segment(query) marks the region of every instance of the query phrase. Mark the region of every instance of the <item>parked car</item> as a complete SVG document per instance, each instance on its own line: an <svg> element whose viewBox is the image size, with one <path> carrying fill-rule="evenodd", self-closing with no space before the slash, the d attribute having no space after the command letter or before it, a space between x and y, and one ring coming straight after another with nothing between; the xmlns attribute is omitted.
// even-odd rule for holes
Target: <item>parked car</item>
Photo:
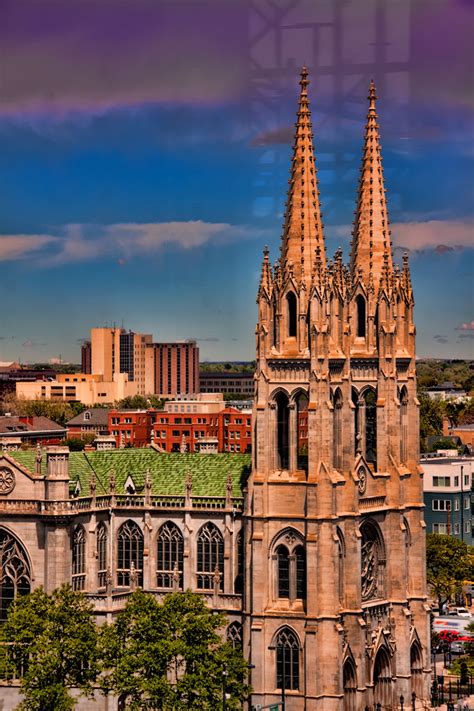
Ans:
<svg viewBox="0 0 474 711"><path fill-rule="evenodd" d="M448 613L449 616L455 616L460 617L471 618L472 616L471 612L466 608L464 607L456 607L451 609L450 609Z"/></svg>

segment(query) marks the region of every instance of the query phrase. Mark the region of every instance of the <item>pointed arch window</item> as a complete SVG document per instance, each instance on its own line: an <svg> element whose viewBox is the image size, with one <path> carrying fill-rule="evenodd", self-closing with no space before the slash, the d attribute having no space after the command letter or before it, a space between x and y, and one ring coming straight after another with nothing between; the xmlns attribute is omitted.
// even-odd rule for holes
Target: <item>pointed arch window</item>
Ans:
<svg viewBox="0 0 474 711"><path fill-rule="evenodd" d="M107 583L107 548L108 538L106 526L102 523L100 523L97 529L96 534L97 557L98 565L98 587L105 587Z"/></svg>
<svg viewBox="0 0 474 711"><path fill-rule="evenodd" d="M357 691L357 681L354 661L349 657L344 664L343 669L343 680L344 702L344 711L357 711L357 697L356 699Z"/></svg>
<svg viewBox="0 0 474 711"><path fill-rule="evenodd" d="M242 634L242 626L240 622L234 621L228 626L226 635L227 641L231 644L233 648L241 648L243 643Z"/></svg>
<svg viewBox="0 0 474 711"><path fill-rule="evenodd" d="M72 586L73 590L85 590L85 556L86 536L84 528L81 526L77 526L73 533L72 550Z"/></svg>
<svg viewBox="0 0 474 711"><path fill-rule="evenodd" d="M200 530L197 541L197 588L200 590L213 590L216 578L216 570L219 574L219 589L223 591L224 565L224 541L222 535L215 525L211 523L207 523Z"/></svg>
<svg viewBox="0 0 474 711"><path fill-rule="evenodd" d="M300 645L295 633L290 628L286 627L278 632L276 643L276 685L278 689L295 690L299 690L299 649Z"/></svg>
<svg viewBox="0 0 474 711"><path fill-rule="evenodd" d="M337 543L338 565L338 595L340 604L344 606L345 596L345 543L343 535L339 528L337 530Z"/></svg>
<svg viewBox="0 0 474 711"><path fill-rule="evenodd" d="M410 647L410 667L412 682L412 690L416 695L419 700L423 697L423 667L422 652L420 643L416 640Z"/></svg>
<svg viewBox="0 0 474 711"><path fill-rule="evenodd" d="M279 392L276 397L277 423L277 465L279 469L288 469L289 465L289 402L288 397L285 393Z"/></svg>
<svg viewBox="0 0 474 711"><path fill-rule="evenodd" d="M381 647L377 653L374 664L374 674L373 678L374 686L374 700L376 705L380 704L382 708L393 708L392 701L392 674L389 654L385 648Z"/></svg>
<svg viewBox="0 0 474 711"><path fill-rule="evenodd" d="M119 529L117 537L117 585L125 587L130 586L132 569L135 577L135 581L139 586L143 586L143 547L144 549L143 535L137 524L132 521L126 521Z"/></svg>
<svg viewBox="0 0 474 711"><path fill-rule="evenodd" d="M288 337L297 337L297 302L296 297L294 293L290 291L286 296L287 314L287 333Z"/></svg>
<svg viewBox="0 0 474 711"><path fill-rule="evenodd" d="M184 541L182 533L176 525L171 522L167 522L159 529L157 537L157 587L170 589L175 587L175 582L178 589L182 589L183 585L183 561Z"/></svg>
<svg viewBox="0 0 474 711"><path fill-rule="evenodd" d="M377 399L377 393L375 389L371 388L367 388L360 394L353 388L353 392L355 435L355 452L363 454L366 460L376 468L377 456L377 411L376 407Z"/></svg>
<svg viewBox="0 0 474 711"><path fill-rule="evenodd" d="M278 575L277 579L278 589L278 598L289 599L290 595L290 565L289 552L286 546L280 545L276 550Z"/></svg>
<svg viewBox="0 0 474 711"><path fill-rule="evenodd" d="M244 578L244 568L245 564L244 555L244 537L242 529L237 535L236 544L236 563L237 561L236 570L236 575L234 583L234 592L237 594L243 594Z"/></svg>
<svg viewBox="0 0 474 711"><path fill-rule="evenodd" d="M408 454L408 395L407 388L403 385L400 395L400 462L403 464L407 464Z"/></svg>
<svg viewBox="0 0 474 711"><path fill-rule="evenodd" d="M356 304L356 334L358 338L365 338L366 334L366 302L364 297L359 294L356 298L355 302Z"/></svg>
<svg viewBox="0 0 474 711"><path fill-rule="evenodd" d="M272 308L273 316L272 332L273 346L278 348L278 320L279 318L278 313L277 304L276 300L273 300L273 310Z"/></svg>
<svg viewBox="0 0 474 711"><path fill-rule="evenodd" d="M343 403L341 390L337 388L333 397L333 468L339 471L342 470L343 461L342 452L342 409Z"/></svg>
<svg viewBox="0 0 474 711"><path fill-rule="evenodd" d="M0 529L0 622L6 619L9 606L17 596L29 594L31 585L31 573L26 552L23 546L14 536L4 529Z"/></svg>

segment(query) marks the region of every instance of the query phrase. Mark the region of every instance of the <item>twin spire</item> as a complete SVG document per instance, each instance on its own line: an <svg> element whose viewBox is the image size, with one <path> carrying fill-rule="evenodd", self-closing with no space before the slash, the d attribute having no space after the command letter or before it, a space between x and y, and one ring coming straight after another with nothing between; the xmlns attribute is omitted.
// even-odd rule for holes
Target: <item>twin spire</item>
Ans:
<svg viewBox="0 0 474 711"><path fill-rule="evenodd" d="M308 287L315 272L326 269L326 255L313 144L313 137L308 95L308 71L304 66L301 71L300 93L287 204L284 224L279 268L282 274L288 272L300 283ZM369 105L365 134L356 214L352 236L350 265L353 281L361 274L366 284L373 284L376 289L383 278L387 280L393 269L389 225L383 176L379 128L377 121L375 84L371 80L368 97Z"/></svg>

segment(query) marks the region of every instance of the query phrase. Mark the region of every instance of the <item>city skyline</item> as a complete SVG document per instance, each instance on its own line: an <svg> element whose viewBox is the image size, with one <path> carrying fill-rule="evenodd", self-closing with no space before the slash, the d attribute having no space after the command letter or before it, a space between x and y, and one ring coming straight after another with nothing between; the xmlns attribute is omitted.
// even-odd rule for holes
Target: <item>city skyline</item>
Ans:
<svg viewBox="0 0 474 711"><path fill-rule="evenodd" d="M61 354L65 360L79 361L80 343L92 327L115 322L139 332L153 332L157 341L197 339L203 360L253 360L256 298L262 249L267 243L275 256L279 244L301 63L309 66L315 149L329 256L341 245L347 262L367 106L368 85L372 75L376 82L389 210L396 256L408 249L415 292L419 356L471 358L474 332L472 282L473 226L472 203L473 133L472 52L469 41L472 12L467 2L301 3L279 23L278 53L258 23L257 2L191 3L122 2L111 14L105 1L71 2L66 9L47 0L39 8L34 2L5 2L0 37L5 50L0 88L0 296L7 307L0 316L0 360L40 361Z"/></svg>

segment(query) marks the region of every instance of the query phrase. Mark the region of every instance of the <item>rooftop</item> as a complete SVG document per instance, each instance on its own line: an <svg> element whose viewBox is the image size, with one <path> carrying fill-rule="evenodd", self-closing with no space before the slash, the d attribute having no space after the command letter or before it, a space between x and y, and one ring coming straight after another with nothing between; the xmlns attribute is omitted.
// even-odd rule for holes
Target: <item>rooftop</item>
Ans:
<svg viewBox="0 0 474 711"><path fill-rule="evenodd" d="M34 416L22 417L10 415L3 416L0 416L0 434L9 434L13 432L42 432L46 431L59 432L59 431L64 432L65 428L50 419L43 416Z"/></svg>
<svg viewBox="0 0 474 711"><path fill-rule="evenodd" d="M150 475L153 495L184 495L186 478L189 473L192 477L192 495L203 496L225 496L228 473L233 477L233 496L241 496L251 467L251 454L219 454L161 453L151 449L124 449L118 450L87 452L71 452L69 456L69 470L72 489L79 482L82 496L89 496L91 477L95 474L97 495L108 494L110 475L114 474L116 485L115 489L118 494L125 493L125 483L128 477L132 478L138 493L144 489L147 470ZM36 451L16 451L8 454L33 474L35 471ZM46 475L46 457L43 453L42 464L42 474Z"/></svg>
<svg viewBox="0 0 474 711"><path fill-rule="evenodd" d="M105 408L91 408L84 411L67 422L67 426L87 424L90 425L108 425L108 417L109 409Z"/></svg>

